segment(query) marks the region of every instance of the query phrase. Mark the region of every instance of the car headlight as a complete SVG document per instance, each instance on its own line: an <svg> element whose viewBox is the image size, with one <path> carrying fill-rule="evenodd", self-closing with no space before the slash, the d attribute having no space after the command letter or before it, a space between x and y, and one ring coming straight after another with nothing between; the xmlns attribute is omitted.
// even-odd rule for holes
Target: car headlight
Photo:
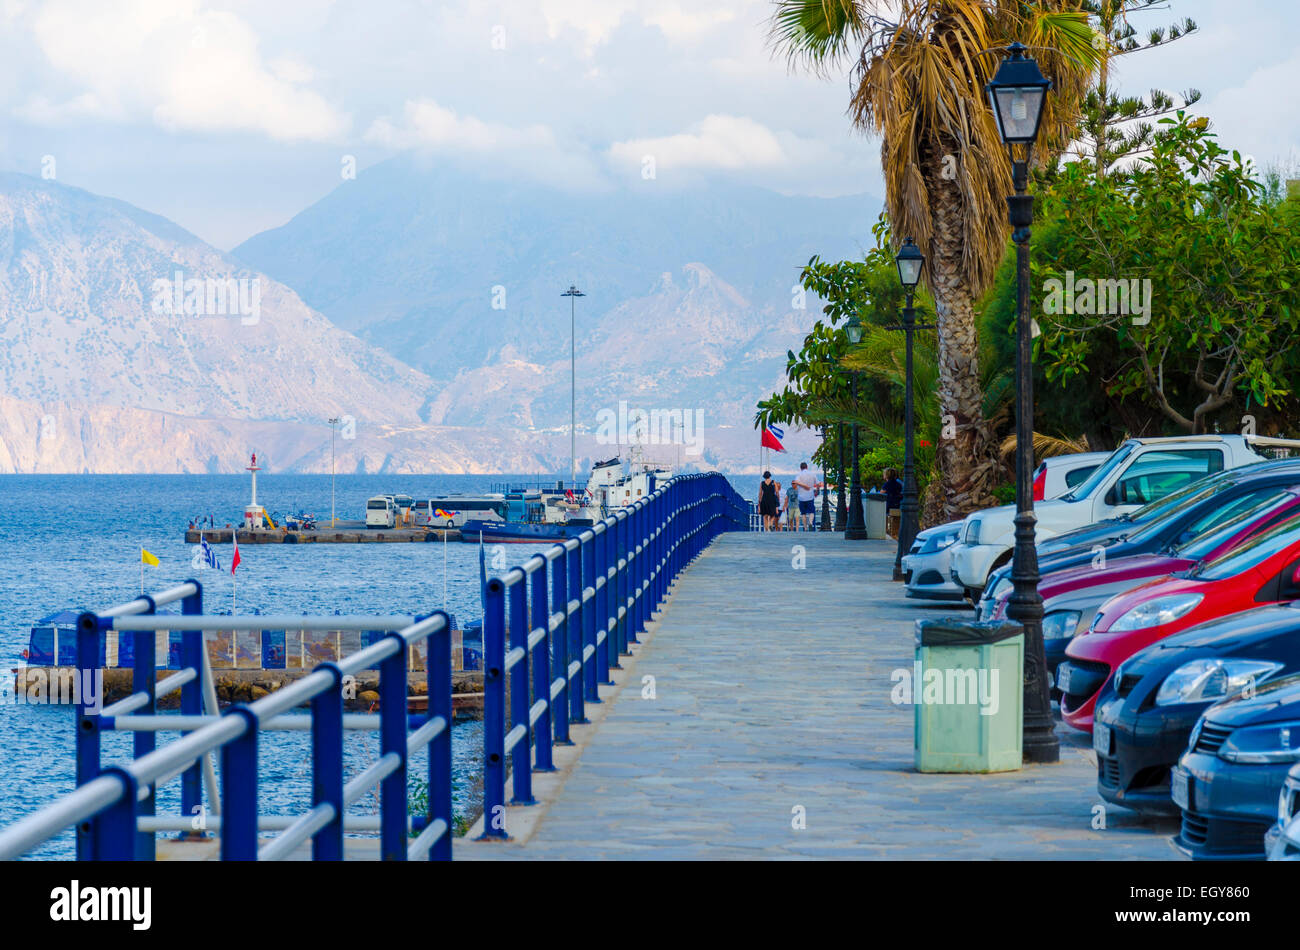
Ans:
<svg viewBox="0 0 1300 950"><path fill-rule="evenodd" d="M1119 617L1110 627L1111 631L1128 631L1167 624L1185 615L1196 607L1203 599L1203 595L1195 593L1186 593L1159 597L1136 606Z"/></svg>
<svg viewBox="0 0 1300 950"><path fill-rule="evenodd" d="M1278 662L1234 659L1207 658L1190 661L1180 666L1167 676L1157 692L1155 699L1157 705L1198 702L1222 699L1240 692L1253 684L1258 683L1284 667Z"/></svg>
<svg viewBox="0 0 1300 950"><path fill-rule="evenodd" d="M1002 575L985 595L991 601L995 602L1003 595L1009 592L1014 586L1012 581L1008 575Z"/></svg>
<svg viewBox="0 0 1300 950"><path fill-rule="evenodd" d="M1042 632L1045 640L1070 638L1074 635L1081 615L1081 611L1073 610L1064 610L1047 613L1042 622Z"/></svg>
<svg viewBox="0 0 1300 950"><path fill-rule="evenodd" d="M931 536L921 547L919 553L925 554L934 553L945 549L955 543L959 537L958 532L954 532Z"/></svg>
<svg viewBox="0 0 1300 950"><path fill-rule="evenodd" d="M979 545L981 523L980 519L975 518L968 521L965 531L964 539L964 543L969 546Z"/></svg>
<svg viewBox="0 0 1300 950"><path fill-rule="evenodd" d="M1219 751L1219 757L1232 762L1258 764L1271 764L1300 761L1300 720L1238 729L1231 733Z"/></svg>

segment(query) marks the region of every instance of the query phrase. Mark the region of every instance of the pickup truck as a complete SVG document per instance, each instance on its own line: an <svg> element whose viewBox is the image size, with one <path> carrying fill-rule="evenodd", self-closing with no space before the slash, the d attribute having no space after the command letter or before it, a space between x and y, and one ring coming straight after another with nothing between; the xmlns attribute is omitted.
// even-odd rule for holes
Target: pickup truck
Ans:
<svg viewBox="0 0 1300 950"><path fill-rule="evenodd" d="M1183 437L1127 439L1084 482L1062 497L1033 505L1036 518L1035 540L1040 541L1136 510L1211 474L1272 458L1260 450L1300 450L1299 440L1240 435L1204 435ZM1015 505L977 511L965 518L958 541L950 547L950 571L954 582L975 602L991 574L1011 559L1014 540Z"/></svg>

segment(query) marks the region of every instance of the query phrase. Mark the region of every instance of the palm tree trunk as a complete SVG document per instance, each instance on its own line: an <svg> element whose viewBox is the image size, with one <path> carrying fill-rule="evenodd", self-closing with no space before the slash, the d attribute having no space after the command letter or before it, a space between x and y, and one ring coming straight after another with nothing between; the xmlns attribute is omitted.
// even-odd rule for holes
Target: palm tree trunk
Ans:
<svg viewBox="0 0 1300 950"><path fill-rule="evenodd" d="M936 308L939 347L938 366L942 429L938 455L943 481L943 512L946 520L953 520L997 502L991 495L992 451L983 414L983 396L978 367L978 345L972 296L964 265L963 204L955 182L936 175L930 177L934 228L931 241L933 290Z"/></svg>

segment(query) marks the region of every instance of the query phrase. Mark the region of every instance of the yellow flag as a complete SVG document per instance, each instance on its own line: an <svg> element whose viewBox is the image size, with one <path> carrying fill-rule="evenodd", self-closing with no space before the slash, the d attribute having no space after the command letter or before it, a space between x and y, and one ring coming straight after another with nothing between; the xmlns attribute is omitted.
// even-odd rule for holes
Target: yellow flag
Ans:
<svg viewBox="0 0 1300 950"><path fill-rule="evenodd" d="M153 554L142 548L141 551L141 559L142 563L152 566L159 566L159 560L156 555Z"/></svg>

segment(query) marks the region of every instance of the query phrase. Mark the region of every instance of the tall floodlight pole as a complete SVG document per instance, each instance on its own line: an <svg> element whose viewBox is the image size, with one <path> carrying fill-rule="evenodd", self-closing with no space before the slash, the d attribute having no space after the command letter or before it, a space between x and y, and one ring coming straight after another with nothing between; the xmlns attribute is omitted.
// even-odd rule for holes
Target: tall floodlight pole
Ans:
<svg viewBox="0 0 1300 950"><path fill-rule="evenodd" d="M1017 296L1016 394L1016 507L1012 575L1013 588L1006 615L1022 625L1024 633L1024 676L1022 757L1027 762L1058 762L1059 744L1051 714L1048 677L1042 629L1043 601L1038 589L1039 573L1035 544L1035 520L1032 491L1033 463L1032 441L1033 432L1032 347L1029 299L1030 268L1029 245L1033 215L1033 197L1027 194L1028 171L1046 96L1052 85L1020 43L1013 43L986 90L1012 164L1014 195L1006 197L1016 250Z"/></svg>
<svg viewBox="0 0 1300 950"><path fill-rule="evenodd" d="M571 469L570 488L576 488L576 334L576 298L586 295L576 289L576 285L571 284L568 290L560 296L570 298L571 302L571 452Z"/></svg>
<svg viewBox="0 0 1300 950"><path fill-rule="evenodd" d="M331 527L336 527L335 503L335 427L340 421L340 417L333 417L328 420L331 427Z"/></svg>

